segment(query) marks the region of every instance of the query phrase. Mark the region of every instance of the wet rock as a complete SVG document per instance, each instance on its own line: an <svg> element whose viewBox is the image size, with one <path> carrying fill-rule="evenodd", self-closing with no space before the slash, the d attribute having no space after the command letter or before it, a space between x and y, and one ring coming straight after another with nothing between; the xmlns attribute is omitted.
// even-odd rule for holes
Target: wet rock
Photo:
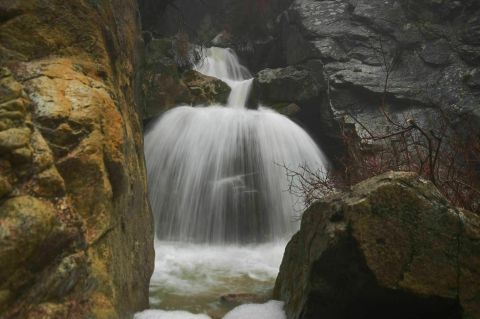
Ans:
<svg viewBox="0 0 480 319"><path fill-rule="evenodd" d="M323 88L322 83L317 82L314 76L306 69L291 66L286 68L270 69L264 69L258 73L254 81L254 93L260 102L266 105L270 105L276 102L294 102L299 103L313 100L319 96Z"/></svg>
<svg viewBox="0 0 480 319"><path fill-rule="evenodd" d="M476 45L480 45L480 18L477 16L472 16L467 22L464 29L463 30L463 36L462 34L463 39L467 44Z"/></svg>
<svg viewBox="0 0 480 319"><path fill-rule="evenodd" d="M480 287L479 256L480 220L478 216L452 206L431 183L420 178L413 173L391 172L365 181L353 187L350 192L330 196L311 206L303 215L301 229L288 244L274 290L274 296L286 302L285 309L289 318L402 318L411 317L434 318L478 318L480 306L479 291ZM337 218L340 211L342 218Z"/></svg>
<svg viewBox="0 0 480 319"><path fill-rule="evenodd" d="M480 88L480 69L476 68L478 69L475 69L465 75L465 80L468 86L469 86L476 89Z"/></svg>
<svg viewBox="0 0 480 319"><path fill-rule="evenodd" d="M192 95L191 103L194 105L204 104L202 105L221 104L226 104L231 90L228 85L220 80L213 77L206 76L194 70L190 70L185 72L182 76L182 80L189 89Z"/></svg>
<svg viewBox="0 0 480 319"><path fill-rule="evenodd" d="M310 59L299 65L273 69L265 69L258 72L254 80L249 104L253 105L260 104L271 108L301 123L320 145L330 159L337 160L343 156L343 145L340 128L335 121L330 105L324 102L327 95L327 84L325 80L324 67L321 59Z"/></svg>
<svg viewBox="0 0 480 319"><path fill-rule="evenodd" d="M324 77L323 81L327 83L319 92L316 104L319 110L332 109L335 117L321 119L323 125L334 118L344 121L343 114L348 113L359 119L370 130L375 131L383 120L379 108L385 90L388 97L386 106L392 116L402 118L405 113L414 113L422 120L431 116L431 122L437 122L439 117L446 115L458 126L461 121L480 122L479 98L474 78L469 75L480 63L479 47L477 39L479 6L477 1L451 1L345 0L333 1L295 0L276 22L283 64L282 68L303 67L310 61L320 61L323 66L322 70L310 70L311 74ZM302 123L312 132L316 132L318 123L312 121ZM388 80L385 84L386 72L389 67ZM356 124L359 135L363 128ZM437 126L426 126L435 130ZM334 132L328 132L333 135L339 135ZM306 108L300 103L301 109ZM333 128L337 125L329 124Z"/></svg>
<svg viewBox="0 0 480 319"><path fill-rule="evenodd" d="M445 65L449 63L452 52L448 44L445 40L440 40L433 43L428 43L424 45L421 52L419 53L423 61L428 64L440 66L441 65Z"/></svg>
<svg viewBox="0 0 480 319"><path fill-rule="evenodd" d="M289 117L293 117L298 114L301 110L300 106L294 103L279 103L277 104L271 105L271 107L281 114L282 114Z"/></svg>
<svg viewBox="0 0 480 319"><path fill-rule="evenodd" d="M142 84L144 99L144 112L143 119L148 120L158 116L169 109L181 105L216 104L224 104L228 98L230 88L225 83L218 79L201 74L193 70L184 70L192 65L184 66L180 65L175 57L175 49L174 40L167 38L157 39L153 38L148 44L146 50ZM187 54L194 54L192 51Z"/></svg>

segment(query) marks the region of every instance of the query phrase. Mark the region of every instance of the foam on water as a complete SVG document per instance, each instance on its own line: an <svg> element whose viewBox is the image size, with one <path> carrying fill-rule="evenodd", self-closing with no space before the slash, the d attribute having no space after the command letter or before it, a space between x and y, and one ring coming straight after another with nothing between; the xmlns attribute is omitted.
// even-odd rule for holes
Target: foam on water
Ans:
<svg viewBox="0 0 480 319"><path fill-rule="evenodd" d="M225 315L222 319L286 319L286 315L283 309L283 303L279 301L273 301L273 300L263 304L246 304L237 307ZM208 316L203 314L193 314L189 312L181 311L148 310L135 315L134 319L212 319Z"/></svg>
<svg viewBox="0 0 480 319"><path fill-rule="evenodd" d="M240 306L234 309L226 315L223 319L286 319L286 315L283 310L283 303L279 301L270 301L264 304L248 304Z"/></svg>
<svg viewBox="0 0 480 319"><path fill-rule="evenodd" d="M196 312L202 312L209 311L218 312L226 309L219 299L223 295L233 293L255 293L260 295L267 294L271 291L279 268L284 250L285 242L279 242L260 245L250 245L244 246L192 244L176 242L156 242L155 270L151 280L151 305L162 309L171 310L181 309Z"/></svg>

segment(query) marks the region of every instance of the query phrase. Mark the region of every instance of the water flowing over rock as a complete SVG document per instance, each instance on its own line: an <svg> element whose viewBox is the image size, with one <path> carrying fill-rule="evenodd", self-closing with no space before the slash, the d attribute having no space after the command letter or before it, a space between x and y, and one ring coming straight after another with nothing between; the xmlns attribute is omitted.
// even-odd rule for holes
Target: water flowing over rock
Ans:
<svg viewBox="0 0 480 319"><path fill-rule="evenodd" d="M190 64L194 58L193 45L187 43L183 43L187 52L182 53L187 56L177 57L178 53L178 49L173 39L165 38L159 39L153 38L148 40L146 45L142 76L142 102L144 110L143 116L144 120L151 120L158 117L164 112L179 105L220 104L225 104L230 93L230 87L222 81L216 78L205 75L194 70L187 69L192 66ZM181 59L186 59L188 63L184 66L180 65Z"/></svg>
<svg viewBox="0 0 480 319"><path fill-rule="evenodd" d="M480 245L480 219L477 215L451 206L432 184L411 173L391 172L365 181L357 185L348 193L332 195L311 206L303 215L301 229L292 239L287 246L274 291L275 297L284 301L288 318L358 319L363 318L480 318Z"/></svg>
<svg viewBox="0 0 480 319"><path fill-rule="evenodd" d="M207 51L206 59L197 66L197 70L208 75L218 77L231 86L232 90L226 107L219 106L201 107L178 107L168 112L149 128L145 141L150 197L154 213L157 236L162 239L202 242L262 242L277 239L292 233L297 227L294 216L295 209L301 209L295 197L288 193L288 182L282 164L295 169L300 165L307 165L313 169L325 170L326 160L311 138L298 126L287 118L269 109L249 110L245 107L252 82L248 70L241 66L232 51L228 49L212 48Z"/></svg>
<svg viewBox="0 0 480 319"><path fill-rule="evenodd" d="M146 194L146 178L142 148L141 117L135 95L139 88L134 76L138 67L139 27L136 2L128 0L102 1L0 1L0 134L0 318L127 318L135 312L148 307L148 286L153 267L153 229Z"/></svg>

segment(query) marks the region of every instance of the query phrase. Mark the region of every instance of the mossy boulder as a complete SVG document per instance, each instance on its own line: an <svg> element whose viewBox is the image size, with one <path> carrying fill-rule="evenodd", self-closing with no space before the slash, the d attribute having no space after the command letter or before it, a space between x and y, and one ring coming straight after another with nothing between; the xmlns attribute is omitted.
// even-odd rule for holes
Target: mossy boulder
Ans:
<svg viewBox="0 0 480 319"><path fill-rule="evenodd" d="M412 173L392 172L373 178L354 186L350 192L332 195L314 204L304 213L300 230L292 239L287 246L275 287L274 296L284 301L288 318L322 318L326 319L383 318L480 318L480 217L453 206L438 192L434 185Z"/></svg>
<svg viewBox="0 0 480 319"><path fill-rule="evenodd" d="M194 70L188 70L182 76L182 80L190 90L192 97L191 103L194 105L204 104L202 105L222 104L226 104L231 90L229 86L224 82L216 78L204 75Z"/></svg>

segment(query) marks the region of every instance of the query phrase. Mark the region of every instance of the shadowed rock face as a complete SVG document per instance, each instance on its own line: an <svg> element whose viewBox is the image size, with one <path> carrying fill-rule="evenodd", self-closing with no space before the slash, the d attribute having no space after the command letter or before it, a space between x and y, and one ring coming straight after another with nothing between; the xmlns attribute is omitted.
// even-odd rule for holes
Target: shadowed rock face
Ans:
<svg viewBox="0 0 480 319"><path fill-rule="evenodd" d="M303 215L301 229L288 244L274 290L275 297L286 302L285 308L289 318L324 318L328 319L371 318L480 318L480 261L479 257L480 221L478 216L451 206L432 184L411 173L387 173L356 185L349 193L334 195L314 204Z"/></svg>
<svg viewBox="0 0 480 319"><path fill-rule="evenodd" d="M138 65L139 25L135 0L117 0L106 3L99 1L0 1L0 137L0 318L125 318L148 306L148 285L153 266L153 236L151 216L146 197L146 181L142 146L141 115L137 111L135 71Z"/></svg>

